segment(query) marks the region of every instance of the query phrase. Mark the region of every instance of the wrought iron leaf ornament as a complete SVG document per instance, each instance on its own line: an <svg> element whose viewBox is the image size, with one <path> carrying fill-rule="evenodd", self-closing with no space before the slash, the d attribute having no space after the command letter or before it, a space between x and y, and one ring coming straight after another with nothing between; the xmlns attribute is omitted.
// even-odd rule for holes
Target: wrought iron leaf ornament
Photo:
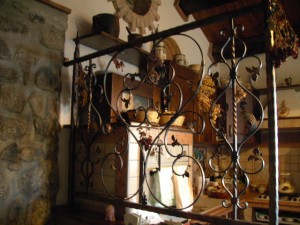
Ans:
<svg viewBox="0 0 300 225"><path fill-rule="evenodd" d="M172 135L172 138L171 136L173 143L172 141L172 145L173 147L177 145L178 147L180 144L174 135Z"/></svg>
<svg viewBox="0 0 300 225"><path fill-rule="evenodd" d="M122 98L121 98L122 102L124 102L126 108L128 108L130 104L130 99Z"/></svg>
<svg viewBox="0 0 300 225"><path fill-rule="evenodd" d="M260 152L259 148L254 148L253 151L253 156L257 159L262 157L262 153Z"/></svg>
<svg viewBox="0 0 300 225"><path fill-rule="evenodd" d="M125 67L125 66L124 62L120 60L115 57L114 56L113 61L115 65L116 69L121 69L122 73L123 71L123 67Z"/></svg>
<svg viewBox="0 0 300 225"><path fill-rule="evenodd" d="M250 72L251 78L254 82L255 80L256 82L257 78L260 74L260 69L261 68L257 67L252 66L252 68L246 67L246 70L249 74Z"/></svg>

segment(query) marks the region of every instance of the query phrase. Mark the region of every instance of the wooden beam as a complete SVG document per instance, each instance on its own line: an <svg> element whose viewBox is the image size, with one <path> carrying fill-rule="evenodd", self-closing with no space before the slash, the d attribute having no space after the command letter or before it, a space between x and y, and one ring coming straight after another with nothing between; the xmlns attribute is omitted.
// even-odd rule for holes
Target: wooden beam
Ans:
<svg viewBox="0 0 300 225"><path fill-rule="evenodd" d="M196 0L179 0L178 4L181 9L182 12L187 16L190 14L204 10L205 10L223 5L229 3L237 1L238 0L200 0L202 1Z"/></svg>
<svg viewBox="0 0 300 225"><path fill-rule="evenodd" d="M60 4L54 2L50 0L35 0L37 1L47 5L58 10L63 12L67 14L70 14L71 13L71 9L64 6Z"/></svg>

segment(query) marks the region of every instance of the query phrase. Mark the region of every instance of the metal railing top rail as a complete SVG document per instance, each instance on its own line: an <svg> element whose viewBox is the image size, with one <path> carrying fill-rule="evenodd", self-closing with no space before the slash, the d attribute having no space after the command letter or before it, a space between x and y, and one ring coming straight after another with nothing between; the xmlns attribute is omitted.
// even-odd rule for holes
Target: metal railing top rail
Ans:
<svg viewBox="0 0 300 225"><path fill-rule="evenodd" d="M250 12L259 11L263 11L263 3L258 3L242 8L244 9L238 9L223 13L222 15L212 16L205 19L196 21L186 24L172 28L137 39L121 44L111 47L83 56L74 59L66 62L64 62L64 66L68 67L76 63L79 63L108 54L118 51L124 50L128 48L133 47L139 44L157 40L157 39L164 38L194 29L207 25L212 24L218 21L223 20L227 20L230 18L235 18ZM75 38L75 42L78 41L78 37Z"/></svg>

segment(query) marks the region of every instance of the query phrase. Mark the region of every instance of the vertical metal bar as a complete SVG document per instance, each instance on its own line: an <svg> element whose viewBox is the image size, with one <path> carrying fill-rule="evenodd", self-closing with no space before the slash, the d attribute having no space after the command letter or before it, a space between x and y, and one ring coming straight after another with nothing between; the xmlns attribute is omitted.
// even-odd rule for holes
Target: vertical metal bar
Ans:
<svg viewBox="0 0 300 225"><path fill-rule="evenodd" d="M88 75L86 79L88 80L88 95L89 95L88 99L87 124L87 128L88 140L85 146L86 155L82 165L82 175L84 175L84 179L85 187L84 185L85 192L87 195L92 184L91 178L93 174L94 170L94 166L91 157L91 153L92 139L90 138L92 135L91 129L92 123L92 112L93 92L93 66L92 59L89 60L88 71Z"/></svg>
<svg viewBox="0 0 300 225"><path fill-rule="evenodd" d="M278 136L277 113L277 106L276 83L276 76L273 62L270 54L270 50L274 44L274 40L273 31L271 27L266 24L265 27L266 49L266 62L267 84L267 89L268 111L268 123L269 131L268 135L269 141L269 190L270 194L269 207L269 212L270 224L274 225L278 225L279 204L278 203L279 198L278 193L278 144ZM264 0L264 8L265 20L270 19L271 9L272 0Z"/></svg>
<svg viewBox="0 0 300 225"><path fill-rule="evenodd" d="M141 187L144 183L144 182L143 178L146 177L145 171L147 170L143 169L147 167L146 166L144 158L142 150L140 153L139 164L139 186ZM139 200L138 202L146 205L147 204L147 196L149 199L149 196L144 195L144 187L142 187L140 192L139 193ZM128 154L129 156L130 149L128 150ZM145 200L146 202L144 202Z"/></svg>
<svg viewBox="0 0 300 225"><path fill-rule="evenodd" d="M230 74L232 82L232 106L233 112L232 110L233 115L232 119L233 125L233 152L232 152L233 170L233 218L231 219L236 220L237 218L237 209L238 211L237 204L238 189L237 182L238 177L237 174L238 174L237 157L236 158L238 146L237 145L238 142L237 137L237 111L236 84L236 65L235 56L236 58L235 51L235 28L234 21L235 20L231 19L231 30L232 34L231 51L232 56L231 57L231 74Z"/></svg>
<svg viewBox="0 0 300 225"><path fill-rule="evenodd" d="M74 203L74 192L75 172L74 164L75 160L75 141L76 129L74 113L77 111L74 112L74 108L78 104L75 104L76 100L75 81L77 75L79 70L79 63L75 63L73 67L72 83L71 98L71 104L70 127L69 148L69 157L68 178L68 203L69 207L72 207ZM79 41L78 34L77 32L77 37L75 41L74 59L78 58L80 57L79 46Z"/></svg>

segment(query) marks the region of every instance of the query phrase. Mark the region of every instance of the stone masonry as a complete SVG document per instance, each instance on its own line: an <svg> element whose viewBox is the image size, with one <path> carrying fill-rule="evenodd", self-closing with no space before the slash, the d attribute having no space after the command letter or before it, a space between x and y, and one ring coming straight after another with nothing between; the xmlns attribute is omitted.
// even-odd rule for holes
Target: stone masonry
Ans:
<svg viewBox="0 0 300 225"><path fill-rule="evenodd" d="M58 122L59 106L59 98L61 86L60 70L63 62L63 57L65 34L67 26L67 14L34 0L0 0L0 204L0 225L44 225L48 220L51 206L53 206L58 189L58 167L57 163L58 143L58 133L60 126Z"/></svg>

